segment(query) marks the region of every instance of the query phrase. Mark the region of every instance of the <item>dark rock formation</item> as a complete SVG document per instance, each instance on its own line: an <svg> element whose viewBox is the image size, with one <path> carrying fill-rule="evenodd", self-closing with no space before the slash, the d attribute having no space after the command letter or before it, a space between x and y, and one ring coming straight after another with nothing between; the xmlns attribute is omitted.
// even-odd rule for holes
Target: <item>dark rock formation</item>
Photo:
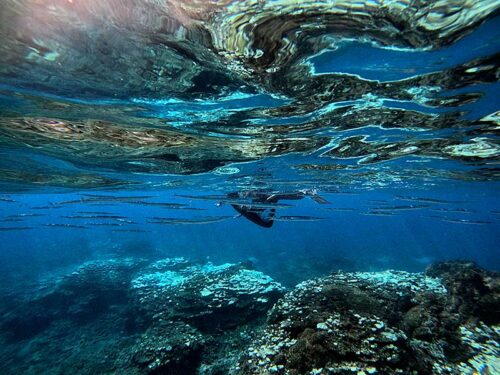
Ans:
<svg viewBox="0 0 500 375"><path fill-rule="evenodd" d="M95 320L97 316L108 311L113 305L126 305L128 301L127 290L132 274L140 267L141 262L128 258L120 260L98 260L85 263L70 274L54 280L48 280L45 285L40 285L34 295L17 305L17 307L5 313L0 322L0 326L5 335L11 340L26 340L49 328L53 321L64 320L71 320L77 323Z"/></svg>
<svg viewBox="0 0 500 375"><path fill-rule="evenodd" d="M391 271L372 273L335 273L328 277L311 280L300 284L277 303L270 313L267 327L263 335L250 347L240 363L239 371L243 374L383 374L457 374L478 372L495 373L497 365L499 331L492 314L498 309L498 274L484 271L469 263L445 263L431 266L426 275Z"/></svg>
<svg viewBox="0 0 500 375"><path fill-rule="evenodd" d="M489 374L498 373L500 328L498 318L499 301L498 274L484 270L469 262L452 262L433 264L424 274L393 271L377 272L340 272L301 283L283 297L283 286L244 263L219 265L192 262L182 258L163 259L152 263L126 258L122 260L101 260L85 263L72 274L44 284L34 294L0 317L0 370L1 374L55 372L91 374L96 373L193 375L306 374Z"/></svg>
<svg viewBox="0 0 500 375"><path fill-rule="evenodd" d="M218 266L211 264L192 264L180 258L163 260L155 263L133 280L131 290L132 298L137 309L144 318L153 320L164 319L172 319L184 321L196 327L202 331L224 330L230 328L234 328L260 317L264 316L266 312L282 294L283 288L269 277L260 272L248 269L242 264L225 264Z"/></svg>
<svg viewBox="0 0 500 375"><path fill-rule="evenodd" d="M258 330L265 322L266 313L283 293L283 287L261 272L250 269L248 264L225 264L218 266L208 263L193 263L182 258L166 259L149 264L142 260L124 259L99 260L85 263L69 275L45 282L38 290L0 317L0 342L4 348L0 350L0 372L4 374L32 372L37 373L51 371L69 373L101 373L186 375L198 373L207 375L226 374L237 362L242 351L251 341ZM37 355L33 356L24 347L30 347Z"/></svg>
<svg viewBox="0 0 500 375"><path fill-rule="evenodd" d="M498 325L500 322L500 280L497 273L485 270L477 266L474 262L466 261L454 261L432 264L426 271L427 276L440 278L448 291L450 296L449 304L447 306L449 313L455 313L463 323L470 319L478 319L488 324Z"/></svg>

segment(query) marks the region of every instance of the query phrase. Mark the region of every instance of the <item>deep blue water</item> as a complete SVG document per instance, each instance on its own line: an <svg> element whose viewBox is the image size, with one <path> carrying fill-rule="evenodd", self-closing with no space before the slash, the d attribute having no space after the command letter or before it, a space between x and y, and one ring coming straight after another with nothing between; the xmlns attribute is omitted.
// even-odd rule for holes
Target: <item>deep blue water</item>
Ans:
<svg viewBox="0 0 500 375"><path fill-rule="evenodd" d="M195 259L208 259L216 263L235 262L250 259L260 268L287 283L287 276L296 281L309 275L281 274L283 264L289 262L311 263L312 272L319 262L318 274L339 269L379 270L394 269L421 271L432 262L453 259L470 259L489 269L500 269L498 221L500 217L496 183L453 183L417 190L409 189L385 188L372 191L322 195L331 203L320 206L308 197L298 202L295 207L281 209L280 214L291 216L313 215L323 219L319 221L292 221L276 222L271 229L262 228L238 215L229 204L217 205L212 201L191 200L177 197L183 194L198 194L196 190L173 189L167 192L148 191L156 202L191 203L193 207L205 209L198 212L177 210L122 203L98 206L75 204L41 210L30 210L30 208L55 204L59 202L80 199L79 193L93 194L91 190L75 193L9 194L17 203L4 203L2 213L5 217L43 211L45 216L23 218L22 225L31 226L30 230L2 232L2 279L19 281L35 278L53 269L60 271L79 263L104 256L185 256ZM122 227L61 228L43 226L50 223L71 225L100 220L77 220L60 217L77 215L81 211L105 211L114 215L124 215L136 222ZM389 206L401 207L414 203L393 198L411 195L418 197L455 202L424 204L425 208L394 210L394 216L369 216L370 207L384 207L379 201L387 201ZM183 218L228 216L227 220L218 223L173 225L148 224L146 218L157 216ZM442 219L460 219L483 222L479 224L448 222ZM127 190L127 196L146 194L143 190ZM99 190L99 194L124 195L120 193ZM444 212L448 210L465 209L471 212ZM132 232L113 232L114 229L132 230Z"/></svg>

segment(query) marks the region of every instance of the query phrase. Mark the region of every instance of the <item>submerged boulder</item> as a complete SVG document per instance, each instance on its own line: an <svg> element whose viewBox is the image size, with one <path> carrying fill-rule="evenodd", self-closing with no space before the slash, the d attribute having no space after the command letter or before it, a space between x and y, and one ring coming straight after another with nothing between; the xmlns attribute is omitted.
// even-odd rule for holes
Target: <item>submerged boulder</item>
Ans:
<svg viewBox="0 0 500 375"><path fill-rule="evenodd" d="M128 302L127 292L133 273L143 265L143 261L127 258L122 259L111 259L90 261L86 262L67 275L46 280L13 309L4 314L0 319L0 326L4 334L12 341L20 341L28 339L48 328L54 322L61 320L68 320L78 323L95 320L98 315L107 312L113 305L121 305L126 306Z"/></svg>
<svg viewBox="0 0 500 375"><path fill-rule="evenodd" d="M277 302L270 312L266 329L244 354L236 371L241 374L396 374L452 374L495 373L499 371L498 363L500 330L494 321L481 318L490 316L479 306L488 306L494 311L499 308L495 286L499 279L498 274L472 269L461 264L433 265L426 274L391 271L379 272L335 273L326 277L303 282ZM468 294L477 297L471 301L481 302L477 308L468 307ZM481 275L480 283L472 273ZM460 298L462 288L466 290Z"/></svg>
<svg viewBox="0 0 500 375"><path fill-rule="evenodd" d="M188 262L181 258L158 261L154 263L132 280L131 289L132 298L137 309L145 319L154 321L159 319L184 321L202 331L212 331L230 329L249 322L257 318L265 317L266 313L283 293L284 289L281 285L265 274L248 268L247 264L232 264L214 265L210 263L200 264Z"/></svg>
<svg viewBox="0 0 500 375"><path fill-rule="evenodd" d="M183 258L168 258L153 263L136 274L131 283L130 295L133 314L146 329L137 341L132 353L133 364L139 367L143 373L160 374L203 374L207 375L227 374L230 367L234 367L238 360L241 352L254 337L256 331L265 323L266 313L284 292L284 288L268 276L252 269L248 263L215 265L211 263L202 263L190 262Z"/></svg>
<svg viewBox="0 0 500 375"><path fill-rule="evenodd" d="M186 375L193 374L214 375L227 374L230 367L235 367L241 353L265 323L267 312L284 292L284 288L268 276L252 269L248 263L215 265L211 263L192 262L182 258L169 258L153 262L126 258L86 262L67 275L47 280L21 303L0 316L0 373L23 373L32 367L35 372L57 372L61 369L83 373L155 374ZM37 357L32 357L25 347L37 348Z"/></svg>
<svg viewBox="0 0 500 375"><path fill-rule="evenodd" d="M449 292L450 298L447 308L450 314L455 314L464 322L471 319L473 320L478 319L486 323L496 325L500 324L500 279L497 273L483 269L473 262L469 261L451 261L432 264L426 271L427 276L440 278L446 288Z"/></svg>

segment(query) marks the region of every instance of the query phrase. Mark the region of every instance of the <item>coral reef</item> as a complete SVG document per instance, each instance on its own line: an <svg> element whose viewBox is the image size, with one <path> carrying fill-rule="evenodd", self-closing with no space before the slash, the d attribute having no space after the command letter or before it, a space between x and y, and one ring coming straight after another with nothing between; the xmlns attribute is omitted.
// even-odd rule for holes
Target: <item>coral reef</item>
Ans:
<svg viewBox="0 0 500 375"><path fill-rule="evenodd" d="M178 374L224 374L237 363L242 350L254 337L259 327L265 323L266 313L285 291L281 285L262 273L251 269L250 264L225 264L217 266L210 263L195 263L182 258L163 259L152 263L141 259L124 258L120 260L99 260L86 262L69 275L47 281L12 309L4 312L0 319L2 349L0 351L0 370L1 374L54 372L67 373Z"/></svg>
<svg viewBox="0 0 500 375"><path fill-rule="evenodd" d="M472 317L477 318L489 324L498 324L500 317L500 280L497 273L478 268L476 264L472 262L462 261L464 262L451 262L437 263L430 266L427 271L427 275L440 278L452 297L448 306L449 313L454 313L461 317L467 319Z"/></svg>
<svg viewBox="0 0 500 375"><path fill-rule="evenodd" d="M432 264L424 274L399 271L369 272L340 272L303 282L287 293L281 285L247 263L218 265L190 261L183 258L170 258L154 261L125 258L86 262L69 275L46 281L30 297L20 298L13 309L2 308L0 343L0 370L2 374L72 373L85 374L105 373L194 375L303 374L491 374L500 372L499 281L498 274L481 269L471 262L452 262Z"/></svg>
<svg viewBox="0 0 500 375"><path fill-rule="evenodd" d="M134 362L151 372L188 374L195 373L199 366L205 374L226 373L230 365L234 365L238 359L243 343L249 339L256 326L263 323L266 313L283 293L284 289L281 285L262 273L248 268L249 264L225 264L217 266L210 263L204 264L191 263L182 257L157 261L146 268L131 283L131 303L141 325L149 327L140 340L134 356ZM232 360L222 361L229 356L233 350Z"/></svg>
<svg viewBox="0 0 500 375"><path fill-rule="evenodd" d="M176 319L185 321L203 331L222 330L240 325L245 322L262 315L269 309L283 292L283 288L269 277L257 271L249 269L244 265L225 264L217 266L210 263L202 265L194 265L187 262L182 258L164 260L154 263L143 273L132 281L132 297L138 309L144 317L149 317L154 320L163 319Z"/></svg>
<svg viewBox="0 0 500 375"><path fill-rule="evenodd" d="M136 344L132 349L133 364L147 373L170 373L189 374L195 372L201 361L201 355L205 342L204 337L194 328L184 323L171 321L167 322L162 321L152 326L137 340Z"/></svg>
<svg viewBox="0 0 500 375"><path fill-rule="evenodd" d="M480 269L472 263L462 262L436 263L424 274L390 271L375 273L336 273L326 277L303 282L278 302L271 311L264 334L249 347L240 364L240 373L247 374L434 374L498 373L499 305L498 275Z"/></svg>

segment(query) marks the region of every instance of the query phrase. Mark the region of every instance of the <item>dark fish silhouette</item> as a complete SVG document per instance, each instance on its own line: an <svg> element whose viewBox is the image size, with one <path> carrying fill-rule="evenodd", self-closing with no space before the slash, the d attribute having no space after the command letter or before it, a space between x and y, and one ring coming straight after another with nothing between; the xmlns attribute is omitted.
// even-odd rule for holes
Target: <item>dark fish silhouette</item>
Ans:
<svg viewBox="0 0 500 375"><path fill-rule="evenodd" d="M198 200L223 200L227 198L227 196L225 195L190 195L176 194L175 196L177 197L189 199Z"/></svg>
<svg viewBox="0 0 500 375"><path fill-rule="evenodd" d="M151 233L152 231L140 229L113 229L112 232L120 232L137 233Z"/></svg>
<svg viewBox="0 0 500 375"><path fill-rule="evenodd" d="M368 211L370 212L365 212L361 213L361 215L368 216L395 216L397 215L391 212L381 211Z"/></svg>
<svg viewBox="0 0 500 375"><path fill-rule="evenodd" d="M34 228L32 227L0 227L0 231L12 231L25 230L29 230Z"/></svg>
<svg viewBox="0 0 500 375"><path fill-rule="evenodd" d="M459 219L444 218L440 220L451 223L465 224L474 225L483 225L492 224L492 222L488 221L475 220Z"/></svg>
<svg viewBox="0 0 500 375"><path fill-rule="evenodd" d="M17 201L10 198L4 197L0 197L0 202L6 202L13 203L17 202Z"/></svg>
<svg viewBox="0 0 500 375"><path fill-rule="evenodd" d="M84 224L87 226L108 226L119 227L125 225L123 224L118 223L100 222L85 222Z"/></svg>
<svg viewBox="0 0 500 375"><path fill-rule="evenodd" d="M403 196L395 196L396 199L406 201L410 201L426 203L443 204L444 204L465 203L467 202L459 201L454 201L442 200L430 198L423 197Z"/></svg>
<svg viewBox="0 0 500 375"><path fill-rule="evenodd" d="M171 218L157 217L149 218L155 221L148 221L148 223L153 224L172 224L176 225L189 224L207 224L219 222L227 220L233 218L233 216L220 216L216 217L207 217L189 218L183 219L185 218Z"/></svg>
<svg viewBox="0 0 500 375"><path fill-rule="evenodd" d="M88 227L80 225L69 224L59 223L51 223L47 224L43 224L44 226L49 227L62 227L66 228L83 229L88 229Z"/></svg>
<svg viewBox="0 0 500 375"><path fill-rule="evenodd" d="M320 217L306 216L296 215L294 216L281 216L274 219L277 221L319 221L324 219L326 218Z"/></svg>
<svg viewBox="0 0 500 375"><path fill-rule="evenodd" d="M325 207L327 208L322 208L322 210L333 211L355 211L355 209L353 208L349 208L333 207Z"/></svg>
<svg viewBox="0 0 500 375"><path fill-rule="evenodd" d="M5 218L0 221L5 222L21 222L25 220L21 218L19 218L7 217L9 218Z"/></svg>
<svg viewBox="0 0 500 375"><path fill-rule="evenodd" d="M91 199L95 199L114 200L138 200L145 199L154 198L157 196L146 195L145 197L144 195L140 196L126 196L108 195L88 194L78 194L81 196Z"/></svg>
<svg viewBox="0 0 500 375"><path fill-rule="evenodd" d="M51 202L47 202L49 203L48 205L38 206L31 207L31 209L41 210L46 209L54 209L64 207L61 205L55 204Z"/></svg>
<svg viewBox="0 0 500 375"><path fill-rule="evenodd" d="M143 201L137 200L139 201L128 201L125 203L132 204L142 205L149 206L156 206L170 208L184 208L188 206L187 204L176 203L166 202L151 202Z"/></svg>
<svg viewBox="0 0 500 375"><path fill-rule="evenodd" d="M454 213L473 213L477 211L463 208L449 208L451 209L445 208L431 208L431 211L439 212Z"/></svg>
<svg viewBox="0 0 500 375"><path fill-rule="evenodd" d="M82 194L83 198L65 201L57 203L59 205L75 204L94 203L102 203L117 202L119 203L124 202L135 201L145 199L153 198L156 196L120 196L98 195L94 195Z"/></svg>
<svg viewBox="0 0 500 375"><path fill-rule="evenodd" d="M32 213L23 213L19 214L15 214L7 216L10 218L31 217L38 217L45 216L44 214Z"/></svg>
<svg viewBox="0 0 500 375"><path fill-rule="evenodd" d="M127 219L127 217L118 215L70 215L66 216L61 216L62 218L71 219L113 219L117 220L122 219Z"/></svg>
<svg viewBox="0 0 500 375"><path fill-rule="evenodd" d="M374 207L373 210L382 212L383 211L397 211L410 210L414 210L423 209L431 207L430 205L403 205L399 206L388 206Z"/></svg>

